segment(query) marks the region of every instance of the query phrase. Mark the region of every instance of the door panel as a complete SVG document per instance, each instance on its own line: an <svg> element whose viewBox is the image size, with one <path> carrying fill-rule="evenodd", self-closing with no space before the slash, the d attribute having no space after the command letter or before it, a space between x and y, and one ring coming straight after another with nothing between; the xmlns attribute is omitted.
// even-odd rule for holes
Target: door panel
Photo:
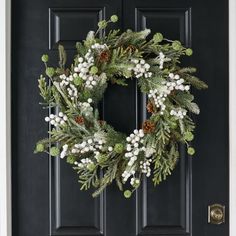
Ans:
<svg viewBox="0 0 236 236"><path fill-rule="evenodd" d="M227 1L199 0L167 0L131 0L127 1L117 0L35 0L13 0L12 15L12 143L13 203L13 236L80 235L128 236L141 235L158 235L227 236L228 231L228 82ZM45 155L34 156L33 151L35 142L46 135L48 128L44 121L47 112L37 105L40 100L37 85L37 77L43 69L40 60L41 54L48 53L51 58L50 63L56 63L57 47L58 43L63 44L68 51L68 62L73 60L75 42L85 39L88 30L95 30L98 21L116 13L120 19L117 28L139 30L149 28L154 32L162 32L166 38L179 39L186 47L193 47L194 55L189 63L199 68L198 76L209 84L208 92L194 92L201 107L201 115L196 117L197 127L195 143L197 154L194 160L188 157L184 148L180 147L181 158L175 171L166 181L154 189L150 179L145 179L141 187L131 199L125 199L115 185L110 186L100 197L93 199L90 192L80 192L76 174L69 165L60 159L49 158ZM128 88L114 85L108 87L101 105L101 117L117 129L128 134L146 119L146 97L140 93L135 80L130 80ZM207 206L213 203L221 203L226 206L226 223L218 226L207 224Z"/></svg>
<svg viewBox="0 0 236 236"><path fill-rule="evenodd" d="M70 166L60 159L50 159L49 172L50 184L49 188L50 194L50 231L52 235L104 235L104 205L103 194L101 197L94 199L90 196L93 191L85 192L81 192L77 180L77 176ZM106 6L106 1L96 6L90 2L89 2L84 5L77 4L76 7L57 7L49 8L49 34L48 38L49 44L49 50L57 50L58 44L59 43L64 45L66 50L73 50L69 53L75 53L75 45L77 41L82 41L90 30L96 30L97 23L105 17L105 11L109 11L109 7Z"/></svg>
<svg viewBox="0 0 236 236"><path fill-rule="evenodd" d="M180 162L172 176L169 177L165 184L161 184L158 188L154 188L150 180L145 179L141 189L137 192L137 209L136 207L137 220L136 224L137 228L136 235L188 235L191 231L191 183L191 174L192 170L191 163L191 159L186 155L184 147L180 147ZM183 8L163 7L159 7L153 0L145 4L137 4L133 1L132 3L127 3L124 7L126 13L125 17L129 17L129 25L125 27L134 29L138 31L147 28L151 29L154 32L161 32L168 38L180 40L187 47L191 45L191 9L187 7ZM146 109L142 109L142 112L140 111L139 123L146 119L147 115ZM146 101L146 97L139 93L141 106L145 108ZM139 105L137 109L141 109Z"/></svg>
<svg viewBox="0 0 236 236"><path fill-rule="evenodd" d="M158 7L148 8L140 7L135 9L135 30L141 30L147 28L151 29L154 32L162 32L166 38L173 39L179 39L185 46L190 47L191 41L191 7L181 8L171 8L173 7L165 8Z"/></svg>
<svg viewBox="0 0 236 236"><path fill-rule="evenodd" d="M91 197L91 192L80 192L76 174L69 165L59 159L48 159L46 155L37 156L33 155L34 142L41 137L45 136L48 128L43 120L47 113L38 106L40 99L38 95L37 78L43 69L40 59L42 53L48 53L50 58L57 57L57 49L58 43L63 44L68 51L68 59L73 60L71 55L75 53L75 43L86 37L88 31L96 29L98 21L114 13L120 15L121 7L120 2L104 0L100 1L67 1L65 5L63 1L38 1L33 3L26 0L13 2L12 14L13 18L13 41L12 45L13 51L12 64L16 65L12 73L13 108L12 112L13 116L12 124L13 128L13 182L13 235L27 236L60 235L104 235L104 226L105 208L103 195L95 199ZM56 58L49 63L57 63Z"/></svg>
<svg viewBox="0 0 236 236"><path fill-rule="evenodd" d="M52 235L103 235L104 227L104 214L103 195L99 198L94 199L90 197L91 192L81 192L78 186L76 173L72 171L70 166L64 162L59 159L52 159L50 163L49 173L51 181L49 190L51 198L50 207L50 231Z"/></svg>
<svg viewBox="0 0 236 236"><path fill-rule="evenodd" d="M49 8L49 49L57 49L59 43L63 44L66 49L74 49L77 41L82 41L86 35L86 33L97 28L97 22L101 20L105 17L105 11L106 7L102 6L98 8L91 7L89 8L70 8L66 7L62 8Z"/></svg>
<svg viewBox="0 0 236 236"><path fill-rule="evenodd" d="M228 31L228 20L227 16L228 6L227 1L193 1L186 0L172 1L132 0L125 3L123 7L126 19L124 27L140 30L146 27L152 29L153 32L161 32L168 38L179 39L185 46L193 48L194 54L191 58L190 64L195 65L199 70L197 73L199 77L208 83L209 89L205 92L194 91L198 102L201 108L201 115L195 118L197 123L196 138L194 142L197 152L193 161L193 167L191 167L191 161L183 151L181 154L180 169L182 165L181 163L185 158L185 173L180 171L179 176L187 176L178 184L170 181L177 177L178 173L174 173L167 181L155 190L151 185L150 191L145 185L141 191L141 196L143 196L146 190L148 196L146 201L141 203L141 212L144 216L143 225L146 225L147 231L144 230L144 235L152 234L157 235L161 235L165 233L169 235L184 235L189 233L193 235L228 235L228 223L218 227L207 224L207 206L217 202L223 204L228 208L228 43L227 39ZM183 196L179 198L186 204L181 204L181 202L169 211L168 206L179 196L175 189L178 185L180 191L185 191L185 200ZM177 229L173 220L173 225L168 225L173 216L176 209L180 213L179 218L182 223L178 223ZM172 190L171 200L168 199L168 195L161 191L167 184ZM155 216L148 214L148 203L152 206L159 204L156 208ZM165 211L172 212L167 221L163 223ZM164 193L164 199L160 202L157 196ZM158 219L158 214L162 211L161 219L163 220ZM151 191L155 193L155 197L151 198ZM220 101L214 102L215 99L220 96ZM228 211L226 211L226 217L228 220ZM148 221L148 215L153 221ZM218 60L219 56L222 60Z"/></svg>

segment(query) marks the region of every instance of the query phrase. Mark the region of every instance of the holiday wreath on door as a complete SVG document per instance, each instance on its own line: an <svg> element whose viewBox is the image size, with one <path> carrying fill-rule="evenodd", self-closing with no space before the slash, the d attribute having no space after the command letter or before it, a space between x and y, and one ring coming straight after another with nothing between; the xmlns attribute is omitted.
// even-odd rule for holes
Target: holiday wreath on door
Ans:
<svg viewBox="0 0 236 236"><path fill-rule="evenodd" d="M195 128L195 124L191 117L190 113L199 114L200 110L197 104L193 102L194 97L191 93L191 86L201 90L207 88L206 84L192 74L197 70L192 67L181 67L181 57L192 55L192 49L186 48L177 40L173 41L165 38L161 33L157 33L148 41L147 36L152 32L148 29L138 32L128 30L122 33L118 30L111 30L106 36L105 31L108 24L117 22L118 18L115 14L108 20L103 20L98 23L98 30L89 32L85 40L76 44L77 52L70 68L66 68L66 53L62 45L59 45L59 68L48 67L48 55L43 55L42 59L46 67L45 75L41 75L38 81L40 93L44 100L42 106L58 112L52 113L44 120L50 124L49 138L42 139L36 145L35 152L45 152L54 157L66 158L67 162L73 165L73 169L77 171L81 189L96 188L92 196L97 196L110 184L115 181L120 190L124 191L124 196L128 198L140 185L143 175L151 177L155 186L165 179L174 169L179 157L179 143L185 144L189 155L194 155L195 151L191 144L194 137L193 132ZM142 93L147 94L148 98L146 107L151 117L144 121L140 129L135 129L128 137L124 134L117 131L105 121L100 119L99 113L97 108L109 83L127 86L128 79L137 79L138 85ZM130 185L130 189L124 189L124 185L128 181Z"/></svg>

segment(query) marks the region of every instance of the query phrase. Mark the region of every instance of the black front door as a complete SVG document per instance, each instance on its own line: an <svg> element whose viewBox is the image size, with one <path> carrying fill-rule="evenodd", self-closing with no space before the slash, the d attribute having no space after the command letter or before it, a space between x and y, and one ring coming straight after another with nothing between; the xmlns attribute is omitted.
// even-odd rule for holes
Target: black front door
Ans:
<svg viewBox="0 0 236 236"><path fill-rule="evenodd" d="M33 0L12 0L12 130L13 216L13 236L45 236L50 235L77 236L96 235L113 236L156 235L229 236L228 201L228 4L226 0L128 0ZM63 44L68 51L71 61L75 43L83 39L89 30L94 30L99 20L109 17L113 14L117 14L120 20L117 26L123 30L129 28L136 30L149 28L154 32L162 32L167 38L178 39L187 46L193 48L194 52L191 63L198 68L198 76L209 84L209 90L199 93L194 91L201 108L201 114L196 119L198 125L195 141L197 153L193 159L182 151L180 161L176 170L166 181L156 188L146 179L138 192L130 199L126 200L115 186L111 186L98 198L93 199L89 193L80 191L75 172L71 170L71 166L58 159L48 159L47 155L35 156L33 152L35 142L46 134L48 128L44 121L47 111L42 111L38 104L40 100L37 85L37 77L43 69L40 62L41 54L46 53L55 58L57 54L57 42ZM141 124L146 115L142 113L143 101L137 89L136 82L132 81L127 88L113 86L108 88L104 98L104 119L110 123L118 130L128 133ZM219 225L208 224L208 205L219 203L226 206L226 223Z"/></svg>

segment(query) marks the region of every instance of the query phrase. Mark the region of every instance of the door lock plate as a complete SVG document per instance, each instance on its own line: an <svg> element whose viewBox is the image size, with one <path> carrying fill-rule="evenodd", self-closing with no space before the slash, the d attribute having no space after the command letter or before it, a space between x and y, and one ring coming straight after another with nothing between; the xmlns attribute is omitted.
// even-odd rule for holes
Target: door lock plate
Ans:
<svg viewBox="0 0 236 236"><path fill-rule="evenodd" d="M224 206L220 204L214 204L209 206L208 207L208 223L213 224L217 224L217 225L221 224L225 222L225 206Z"/></svg>

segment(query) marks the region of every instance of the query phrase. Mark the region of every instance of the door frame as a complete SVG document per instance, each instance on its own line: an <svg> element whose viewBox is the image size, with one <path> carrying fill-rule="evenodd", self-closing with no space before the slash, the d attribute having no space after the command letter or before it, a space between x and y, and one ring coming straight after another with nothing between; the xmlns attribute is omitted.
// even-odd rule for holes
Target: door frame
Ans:
<svg viewBox="0 0 236 236"><path fill-rule="evenodd" d="M2 35L0 38L0 67L1 75L0 98L0 105L1 109L0 116L0 148L1 152L0 183L0 235L12 236L11 209L11 123L10 125L11 117L11 91L10 87L11 75L11 57L10 59L11 51L11 0L2 0L0 4L0 31ZM230 194L229 192L230 200L230 236L236 235L236 216L236 201L232 201L236 198L236 44L233 42L236 42L236 0L229 0L229 128L229 153L230 157L229 162L230 171L229 176Z"/></svg>
<svg viewBox="0 0 236 236"><path fill-rule="evenodd" d="M235 45L236 39L236 0L229 0L229 173L229 187L230 191L229 195L230 197L229 202L230 210L229 214L230 218L230 236L236 235L236 200L235 202L236 196L236 43Z"/></svg>
<svg viewBox="0 0 236 236"><path fill-rule="evenodd" d="M11 75L11 57L10 59L11 51L11 0L1 0L0 5L0 30L1 34L0 41L0 69L1 73L0 100L0 105L1 109L0 116L0 158L1 162L0 173L0 230L0 235L5 236L11 236L11 195L11 129L10 125L11 115L11 91L10 87Z"/></svg>

